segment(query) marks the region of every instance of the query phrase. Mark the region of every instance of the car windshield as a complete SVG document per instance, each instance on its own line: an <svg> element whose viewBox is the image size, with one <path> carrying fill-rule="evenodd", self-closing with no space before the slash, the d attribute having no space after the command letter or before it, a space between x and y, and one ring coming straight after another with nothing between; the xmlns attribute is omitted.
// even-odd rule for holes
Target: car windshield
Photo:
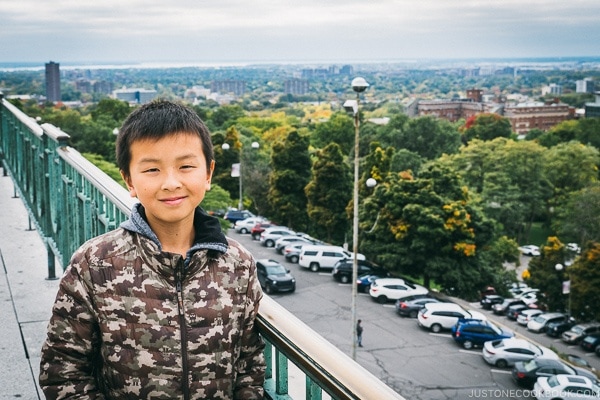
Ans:
<svg viewBox="0 0 600 400"><path fill-rule="evenodd" d="M537 316L532 320L538 323L543 323L547 320L546 319L544 316L541 315Z"/></svg>
<svg viewBox="0 0 600 400"><path fill-rule="evenodd" d="M577 326L576 326L571 329L571 330L575 333L579 334L583 332L583 327Z"/></svg>
<svg viewBox="0 0 600 400"><path fill-rule="evenodd" d="M270 275L279 275L286 274L287 272L284 267L280 265L275 265L277 266L269 266L265 269L267 269L267 274Z"/></svg>
<svg viewBox="0 0 600 400"><path fill-rule="evenodd" d="M502 330L493 324L489 323L489 327L493 329L492 330L496 333L494 334L500 335L502 334Z"/></svg>
<svg viewBox="0 0 600 400"><path fill-rule="evenodd" d="M538 368L538 364L535 359L533 359L523 363L524 368L527 372L535 370Z"/></svg>

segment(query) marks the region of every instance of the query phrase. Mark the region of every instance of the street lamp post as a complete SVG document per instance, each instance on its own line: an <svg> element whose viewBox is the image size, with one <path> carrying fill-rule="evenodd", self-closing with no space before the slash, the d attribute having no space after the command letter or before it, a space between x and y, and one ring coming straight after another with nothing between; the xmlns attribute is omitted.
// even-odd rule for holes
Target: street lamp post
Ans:
<svg viewBox="0 0 600 400"><path fill-rule="evenodd" d="M570 280L565 280L561 282L561 291L563 295L567 295L567 313L570 317L571 315L571 305L570 286ZM555 270L560 273L565 267L561 263L557 263L555 266Z"/></svg>
<svg viewBox="0 0 600 400"><path fill-rule="evenodd" d="M232 166L231 176L234 177L239 176L239 198L238 209L241 210L243 209L243 189L242 166L242 154L243 145L240 149L239 161L237 171L234 163ZM226 151L230 149L230 145L227 143L223 143L221 147ZM255 141L256 142L252 142L251 146L254 150L259 148L259 143Z"/></svg>
<svg viewBox="0 0 600 400"><path fill-rule="evenodd" d="M352 111L354 118L355 137L354 148L354 170L353 205L353 257L352 280L351 319L352 321L352 359L356 361L357 333L356 327L357 323L356 301L357 297L358 261L358 232L359 218L358 214L359 192L359 129L360 125L359 112L359 107L360 93L364 92L369 86L365 79L361 77L355 77L351 84L353 89L356 94L356 101L349 100L345 102L344 106L347 110Z"/></svg>

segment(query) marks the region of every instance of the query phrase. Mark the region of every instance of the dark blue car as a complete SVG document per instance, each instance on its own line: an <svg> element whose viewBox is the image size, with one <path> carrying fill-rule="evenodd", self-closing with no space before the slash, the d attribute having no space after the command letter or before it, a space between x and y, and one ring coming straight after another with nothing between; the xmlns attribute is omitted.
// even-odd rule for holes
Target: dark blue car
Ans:
<svg viewBox="0 0 600 400"><path fill-rule="evenodd" d="M460 344L466 349L470 349L476 346L482 346L487 341L497 340L514 337L514 332L502 329L499 327L488 321L472 319L459 319L456 325L452 327L452 336L456 342Z"/></svg>

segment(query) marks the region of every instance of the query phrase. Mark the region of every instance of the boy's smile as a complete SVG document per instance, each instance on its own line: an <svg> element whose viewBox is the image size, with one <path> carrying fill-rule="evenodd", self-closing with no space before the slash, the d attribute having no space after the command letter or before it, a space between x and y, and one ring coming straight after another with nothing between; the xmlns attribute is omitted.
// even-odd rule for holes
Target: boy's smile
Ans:
<svg viewBox="0 0 600 400"><path fill-rule="evenodd" d="M130 177L124 177L132 197L137 197L144 207L149 224L161 239L160 231L188 233L193 227L194 210L203 199L206 191L210 189L210 181L214 167L214 162L207 168L201 140L196 134L186 133L178 133L169 135L158 140L144 140L132 142L130 150L131 154Z"/></svg>

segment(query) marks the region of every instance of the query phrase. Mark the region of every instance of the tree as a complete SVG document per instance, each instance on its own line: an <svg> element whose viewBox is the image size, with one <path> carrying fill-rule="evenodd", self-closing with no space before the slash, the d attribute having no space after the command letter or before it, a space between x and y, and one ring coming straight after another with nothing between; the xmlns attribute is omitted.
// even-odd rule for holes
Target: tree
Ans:
<svg viewBox="0 0 600 400"><path fill-rule="evenodd" d="M600 242L600 185L596 184L570 194L565 205L557 207L557 217L555 218L553 226L561 237L571 240L583 245L589 242Z"/></svg>
<svg viewBox="0 0 600 400"><path fill-rule="evenodd" d="M566 251L565 247L557 237L549 237L546 243L541 249L540 256L533 258L529 263L528 269L530 276L527 282L529 286L539 289L544 302L550 311L566 310L566 304L562 290L562 283L565 279L564 272L555 270L557 264L565 265Z"/></svg>
<svg viewBox="0 0 600 400"><path fill-rule="evenodd" d="M576 259L574 263L566 268L566 272L570 281L570 291L568 300L571 312L577 318L584 321L598 321L600 318L600 310L597 306L600 302L600 293L597 291L600 286L600 242L594 242L585 247L581 256Z"/></svg>
<svg viewBox="0 0 600 400"><path fill-rule="evenodd" d="M487 219L471 200L469 192L463 187L457 174L450 169L437 166L431 166L416 179L408 173L390 173L385 181L377 186L371 201L366 204L361 226L364 232L360 250L374 260L396 272L423 278L425 286L429 286L432 280L453 293L473 297L490 274L483 274L478 261L478 252L494 240L495 236L493 222Z"/></svg>
<svg viewBox="0 0 600 400"><path fill-rule="evenodd" d="M435 159L443 154L453 154L457 152L460 147L460 135L455 127L447 121L429 116L425 116L409 120L404 130L398 130L397 135L398 149L405 149L417 154L423 158L430 160Z"/></svg>
<svg viewBox="0 0 600 400"><path fill-rule="evenodd" d="M494 113L482 113L468 119L467 120L464 127L464 136L467 142L471 141L473 139L478 139L486 141L501 137L508 138L512 135L512 128L510 122L507 118Z"/></svg>
<svg viewBox="0 0 600 400"><path fill-rule="evenodd" d="M316 153L316 159L312 168L312 179L305 188L306 195L308 202L307 210L311 225L311 233L330 243L343 243L349 226L349 220L346 215L345 210L352 196L352 181L349 167L345 162L340 146L335 143L332 143Z"/></svg>
<svg viewBox="0 0 600 400"><path fill-rule="evenodd" d="M352 151L354 143L354 127L352 118L341 112L333 114L329 120L325 122L316 125L312 136L315 146L320 148L324 147L333 142L338 144L343 154L348 155Z"/></svg>
<svg viewBox="0 0 600 400"><path fill-rule="evenodd" d="M307 200L304 190L310 179L310 173L311 163L308 151L309 140L307 136L302 136L296 131L292 131L283 142L278 142L273 145L271 157L271 173L269 177L269 185L268 199L272 212L272 219L293 229L305 229L308 221L307 211Z"/></svg>

